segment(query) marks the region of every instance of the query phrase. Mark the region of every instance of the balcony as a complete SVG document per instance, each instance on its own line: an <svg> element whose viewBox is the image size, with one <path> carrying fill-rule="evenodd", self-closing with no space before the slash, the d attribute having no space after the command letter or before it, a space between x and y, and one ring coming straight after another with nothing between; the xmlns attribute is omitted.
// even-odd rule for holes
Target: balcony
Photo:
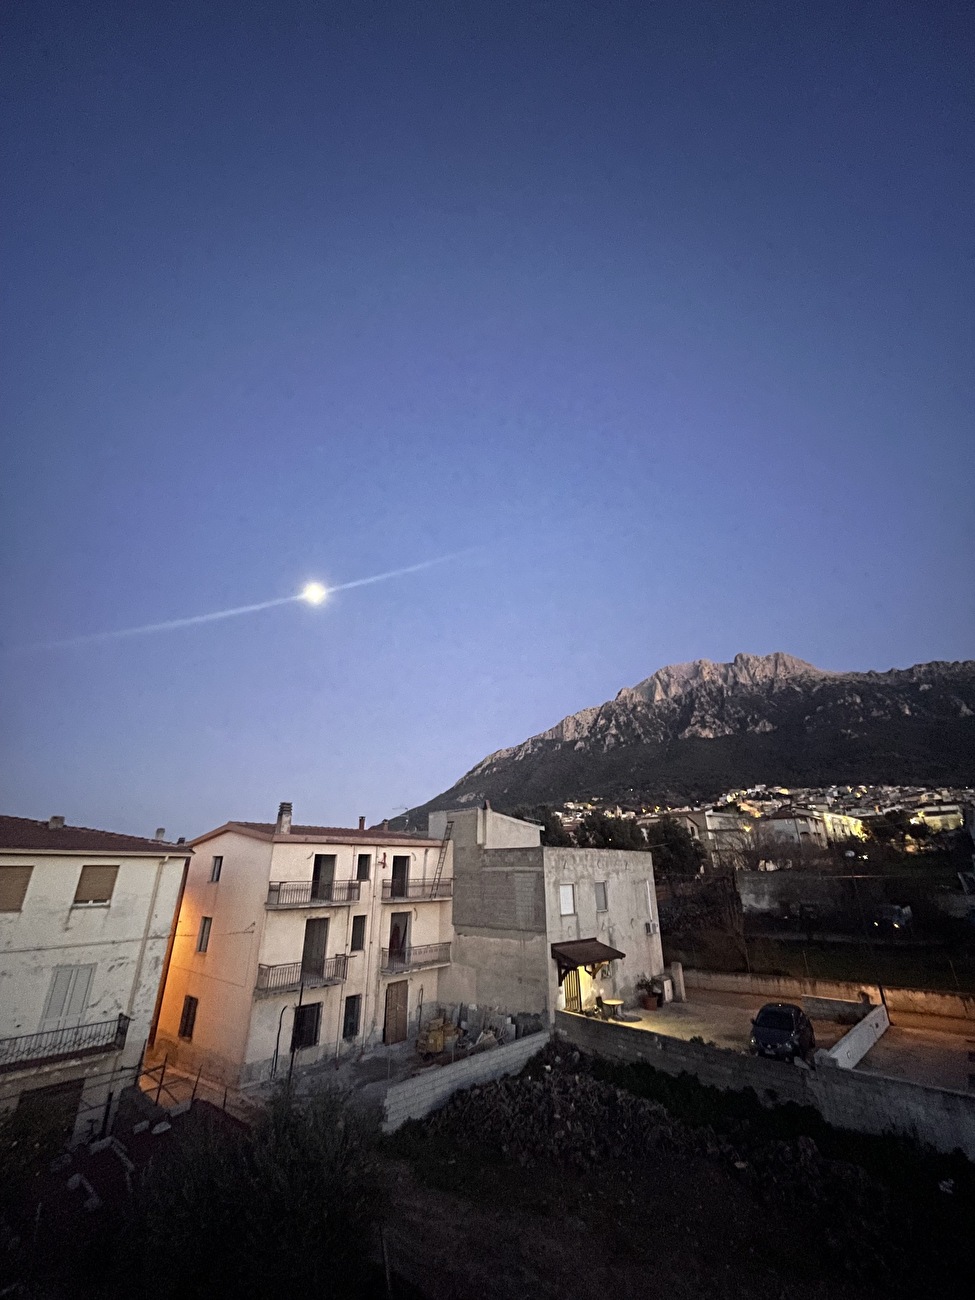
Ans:
<svg viewBox="0 0 975 1300"><path fill-rule="evenodd" d="M322 907L347 905L359 901L361 886L359 881L349 880L317 883L306 881L270 882L265 907L272 908Z"/></svg>
<svg viewBox="0 0 975 1300"><path fill-rule="evenodd" d="M299 962L271 965L259 965L255 996L264 997L275 994L297 991L302 985L306 988L314 988L341 983L346 978L348 961L347 955L338 955L315 965Z"/></svg>
<svg viewBox="0 0 975 1300"><path fill-rule="evenodd" d="M384 902L409 901L426 901L449 900L452 896L452 879L447 878L435 883L428 880L410 881L405 883L389 880L384 881L382 887L382 898Z"/></svg>
<svg viewBox="0 0 975 1300"><path fill-rule="evenodd" d="M450 943L433 944L395 949L382 948L382 973L404 972L450 964Z"/></svg>
<svg viewBox="0 0 975 1300"><path fill-rule="evenodd" d="M44 1031L30 1035L0 1039L0 1072L8 1072L66 1059L119 1051L124 1048L130 1019L122 1014L113 1019L67 1028Z"/></svg>

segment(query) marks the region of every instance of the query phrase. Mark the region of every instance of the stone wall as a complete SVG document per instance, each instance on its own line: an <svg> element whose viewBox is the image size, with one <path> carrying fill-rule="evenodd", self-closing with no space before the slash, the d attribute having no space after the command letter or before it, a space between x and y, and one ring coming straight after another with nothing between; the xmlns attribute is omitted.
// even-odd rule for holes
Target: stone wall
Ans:
<svg viewBox="0 0 975 1300"><path fill-rule="evenodd" d="M558 1011L555 1031L583 1050L627 1062L641 1062L672 1075L691 1074L705 1084L732 1091L754 1090L761 1103L768 1106L790 1101L817 1109L825 1120L836 1127L864 1133L895 1133L948 1153L958 1148L970 1159L975 1160L975 1096L844 1069L813 1070L654 1034L625 1024L614 1024Z"/></svg>
<svg viewBox="0 0 975 1300"><path fill-rule="evenodd" d="M488 1050L440 1068L432 1068L386 1090L384 1131L392 1132L408 1120L421 1118L442 1106L454 1092L519 1072L529 1059L541 1051L548 1039L548 1034L536 1033L509 1044Z"/></svg>

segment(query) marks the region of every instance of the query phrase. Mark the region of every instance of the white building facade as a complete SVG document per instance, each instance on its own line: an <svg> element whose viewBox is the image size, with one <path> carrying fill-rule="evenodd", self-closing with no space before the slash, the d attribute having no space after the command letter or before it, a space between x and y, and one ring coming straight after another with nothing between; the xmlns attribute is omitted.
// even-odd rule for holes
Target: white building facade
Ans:
<svg viewBox="0 0 975 1300"><path fill-rule="evenodd" d="M231 822L192 841L195 856L189 872L154 1045L155 1060L163 1053L176 1066L233 1086L262 1081L374 1047L405 1041L416 1029L423 1005L438 1002L440 980L451 959L452 844L382 829L320 827L293 824L291 804L282 804L275 823Z"/></svg>
<svg viewBox="0 0 975 1300"><path fill-rule="evenodd" d="M77 1141L95 1136L108 1129L120 1090L134 1083L153 1019L189 852L186 844L169 844L162 838L141 838L64 825L64 818L53 817L47 822L0 816L0 1108L35 1107L42 1118L58 1117Z"/></svg>

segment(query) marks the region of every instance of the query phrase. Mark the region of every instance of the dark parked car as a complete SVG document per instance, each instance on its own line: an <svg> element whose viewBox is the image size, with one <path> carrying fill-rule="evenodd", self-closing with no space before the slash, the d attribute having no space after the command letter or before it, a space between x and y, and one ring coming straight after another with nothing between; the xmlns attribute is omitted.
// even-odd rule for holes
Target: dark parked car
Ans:
<svg viewBox="0 0 975 1300"><path fill-rule="evenodd" d="M770 1003L763 1006L753 1021L750 1042L750 1051L754 1054L792 1061L798 1056L804 1058L816 1048L813 1026L799 1006L785 1003Z"/></svg>

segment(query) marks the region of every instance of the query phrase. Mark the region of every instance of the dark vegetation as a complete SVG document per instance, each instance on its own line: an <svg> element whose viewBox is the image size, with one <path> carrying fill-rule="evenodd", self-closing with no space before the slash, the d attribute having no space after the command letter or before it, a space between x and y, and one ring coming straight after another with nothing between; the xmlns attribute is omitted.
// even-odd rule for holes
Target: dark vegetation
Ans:
<svg viewBox="0 0 975 1300"><path fill-rule="evenodd" d="M709 739L693 737L659 743L637 742L602 751L549 742L518 762L500 762L495 770L464 777L443 794L405 815L397 824L425 829L427 811L457 806L460 795L488 798L497 809L507 812L524 805L561 805L567 800L605 799L613 802L674 804L710 801L729 788L743 788L762 783L791 786L843 784L900 784L959 785L968 783L975 758L975 717L946 717L937 721L914 719L887 719L859 722L853 732L848 725L806 727L804 721L784 722L774 732L745 732Z"/></svg>
<svg viewBox="0 0 975 1300"><path fill-rule="evenodd" d="M51 1172L51 1135L24 1131L15 1111L0 1132L0 1184L4 1188L0 1237L0 1286L20 1286L19 1294L45 1298L142 1296L155 1300L233 1297L237 1300L266 1300L284 1290L290 1300L386 1296L376 1234L383 1210L377 1164L378 1119L354 1107L339 1093L323 1089L296 1103L283 1094L272 1101L253 1128L245 1128L213 1108L198 1104L178 1121L178 1138L161 1140L148 1163L131 1177L131 1195L120 1181L97 1184L106 1205L94 1211L85 1210L80 1196L64 1188L72 1166ZM103 1165L113 1165L115 1157L104 1152Z"/></svg>
<svg viewBox="0 0 975 1300"><path fill-rule="evenodd" d="M456 1095L442 1111L394 1136L393 1150L428 1187L474 1206L503 1206L512 1225L533 1217L539 1237L555 1236L566 1256L562 1277L531 1276L527 1295L587 1294L584 1280L612 1256L614 1294L643 1295L639 1279L654 1276L653 1294L688 1296L901 1296L938 1295L948 1300L969 1296L975 1248L969 1225L975 1205L975 1168L962 1157L926 1153L899 1139L858 1136L830 1128L815 1111L791 1105L765 1110L751 1092L727 1095L685 1076L675 1079L644 1066L627 1066L584 1055L565 1045L552 1045L530 1063L523 1075Z"/></svg>

